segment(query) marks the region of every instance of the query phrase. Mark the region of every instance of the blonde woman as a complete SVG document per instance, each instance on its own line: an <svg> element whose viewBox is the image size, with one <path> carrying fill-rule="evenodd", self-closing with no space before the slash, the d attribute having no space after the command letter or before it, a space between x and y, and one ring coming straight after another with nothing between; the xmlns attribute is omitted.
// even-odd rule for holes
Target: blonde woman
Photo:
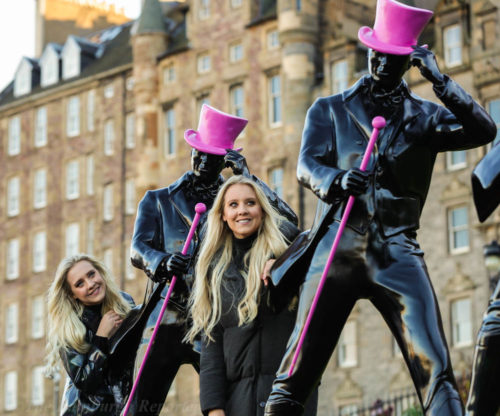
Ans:
<svg viewBox="0 0 500 416"><path fill-rule="evenodd" d="M294 313L287 309L278 314L274 314L268 303L266 283L263 284L263 271L268 268L273 258L281 254L298 233L297 228L274 210L259 185L249 178L242 176L233 176L222 186L208 215L206 233L201 246L195 272L195 281L190 301L193 325L187 337L192 341L198 333L203 333L200 368L200 401L203 414L211 416L250 416L263 415L266 400L294 323ZM313 397L305 415L315 415L316 398Z"/></svg>
<svg viewBox="0 0 500 416"><path fill-rule="evenodd" d="M131 296L120 291L103 264L91 256L80 254L63 259L59 265L52 283L48 291L48 329L47 362L49 371L57 371L57 365L61 360L68 376L60 415L76 415L80 416L95 415L118 415L122 405L124 390L127 385L129 372L124 369L121 375L113 377L108 370L109 364L109 339L115 333L134 304Z"/></svg>

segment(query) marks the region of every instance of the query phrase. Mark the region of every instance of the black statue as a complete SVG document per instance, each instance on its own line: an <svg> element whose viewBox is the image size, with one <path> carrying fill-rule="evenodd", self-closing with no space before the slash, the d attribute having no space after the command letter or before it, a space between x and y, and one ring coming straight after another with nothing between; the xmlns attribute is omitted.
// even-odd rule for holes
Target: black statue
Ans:
<svg viewBox="0 0 500 416"><path fill-rule="evenodd" d="M133 265L143 270L149 278L142 315L137 320L137 325L147 319L136 359L136 371L140 366L150 337L168 289L168 283L174 274L178 279L142 374L130 408L130 415L156 415L160 412L172 382L181 364L191 364L199 373L200 351L199 339L193 345L183 340L188 329L188 314L186 308L193 280L192 259L200 243L199 231L195 235L188 255L183 256L180 252L195 214L195 205L201 201L210 208L224 177L219 175L225 167L230 167L235 174L249 175L245 159L238 151L233 150L234 142L247 123L247 120L224 113L204 104L201 111L198 131L190 130L185 131L185 139L193 147L191 160L192 170L187 172L174 183L165 188L147 192L139 204L131 248L131 258ZM263 186L270 202L283 215L296 224L298 219L289 206L257 178L252 178Z"/></svg>
<svg viewBox="0 0 500 416"><path fill-rule="evenodd" d="M490 299L477 338L474 358L472 379L466 408L467 416L495 416L500 408L500 384L498 378L500 371L500 280ZM500 203L500 147L498 143L479 163L475 168L472 175L473 195L480 222L484 222Z"/></svg>
<svg viewBox="0 0 500 416"><path fill-rule="evenodd" d="M411 375L425 414L434 416L463 415L463 409L453 373L436 298L416 236L419 220L429 187L434 163L438 152L467 149L483 145L493 140L496 128L486 111L457 84L439 71L433 53L426 48L416 46L419 35L432 15L429 11L406 6L393 0L379 0L374 30L366 27L360 29L358 36L369 49L369 75L362 78L351 88L338 95L318 99L307 112L298 164L298 178L300 183L311 190L319 199L316 217L311 230L300 235L272 268L272 279L278 294L281 285L288 286L299 277L305 277L301 289L296 324L266 407L266 416L301 415L305 401L320 379L352 309L358 299L368 298L383 316L398 343ZM333 262L293 373L289 376L288 371L342 215L345 198L353 194L356 199ZM424 77L432 83L434 91L444 106L420 98L412 94L402 77L410 65L416 66ZM358 169L371 131L371 120L376 116L386 117L387 125L380 133L378 145L365 173Z"/></svg>

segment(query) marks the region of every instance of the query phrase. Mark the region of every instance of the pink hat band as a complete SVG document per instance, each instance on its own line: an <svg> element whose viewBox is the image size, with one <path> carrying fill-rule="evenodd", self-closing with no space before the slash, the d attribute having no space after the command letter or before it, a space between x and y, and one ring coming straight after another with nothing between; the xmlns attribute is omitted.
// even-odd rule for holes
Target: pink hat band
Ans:
<svg viewBox="0 0 500 416"><path fill-rule="evenodd" d="M420 35L431 18L433 14L431 10L417 8L400 3L394 0L378 0L377 4L375 21L373 29L366 26L360 28L358 32L358 37L363 44L379 52L397 55L410 55L413 51L412 45L417 45L418 39Z"/></svg>
<svg viewBox="0 0 500 416"><path fill-rule="evenodd" d="M199 125L197 130L189 129L185 131L184 138L193 148L206 153L218 155L225 155L227 149L234 150L234 142L249 121L246 119L228 114L214 108L204 103L200 113Z"/></svg>

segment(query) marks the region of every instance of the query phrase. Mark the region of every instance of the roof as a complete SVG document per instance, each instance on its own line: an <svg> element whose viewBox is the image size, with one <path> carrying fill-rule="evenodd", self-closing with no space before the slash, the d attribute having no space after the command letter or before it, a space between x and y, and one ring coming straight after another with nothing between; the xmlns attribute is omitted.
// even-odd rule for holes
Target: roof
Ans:
<svg viewBox="0 0 500 416"><path fill-rule="evenodd" d="M156 33L162 33L167 34L167 28L163 17L162 8L158 0L145 0L142 9L141 13L139 17L134 25L133 34Z"/></svg>
<svg viewBox="0 0 500 416"><path fill-rule="evenodd" d="M99 36L94 35L93 39L100 39L102 43L92 42L87 39L72 36L81 48L84 54L93 58L81 71L79 75L66 80L61 78L58 82L53 85L43 87L39 84L34 86L29 94L18 97L13 96L13 86L14 82L11 82L4 90L0 92L0 108L3 106L25 98L27 95L31 95L57 88L63 85L72 83L77 80L88 78L101 73L132 63L132 49L130 43L130 30L133 22L127 22L127 23L107 29L98 33ZM25 58L37 68L38 64L37 60L29 58ZM51 47L62 49L61 45L51 43Z"/></svg>

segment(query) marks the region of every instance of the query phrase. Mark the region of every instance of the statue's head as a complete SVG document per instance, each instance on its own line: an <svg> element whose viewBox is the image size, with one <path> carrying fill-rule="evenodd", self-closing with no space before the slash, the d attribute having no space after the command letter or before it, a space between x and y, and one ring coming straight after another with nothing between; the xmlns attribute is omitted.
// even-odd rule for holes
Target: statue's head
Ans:
<svg viewBox="0 0 500 416"><path fill-rule="evenodd" d="M373 29L366 26L360 28L358 32L358 39L369 48L369 69L374 80L387 88L391 85L397 85L408 68L409 55L413 52L412 46L418 45L418 39L433 14L430 10L417 8L392 0L377 0L376 16Z"/></svg>
<svg viewBox="0 0 500 416"><path fill-rule="evenodd" d="M208 183L217 180L218 176L224 167L224 156L228 150L242 150L233 148L236 139L248 122L246 119L228 114L214 108L205 104L201 108L198 130L189 129L185 131L184 138L193 149L191 158L192 170L195 175L204 182Z"/></svg>
<svg viewBox="0 0 500 416"><path fill-rule="evenodd" d="M390 90L398 86L404 74L409 67L409 55L396 55L380 52L373 49L370 49L368 53L368 61L369 71L374 81L382 88L386 90Z"/></svg>

